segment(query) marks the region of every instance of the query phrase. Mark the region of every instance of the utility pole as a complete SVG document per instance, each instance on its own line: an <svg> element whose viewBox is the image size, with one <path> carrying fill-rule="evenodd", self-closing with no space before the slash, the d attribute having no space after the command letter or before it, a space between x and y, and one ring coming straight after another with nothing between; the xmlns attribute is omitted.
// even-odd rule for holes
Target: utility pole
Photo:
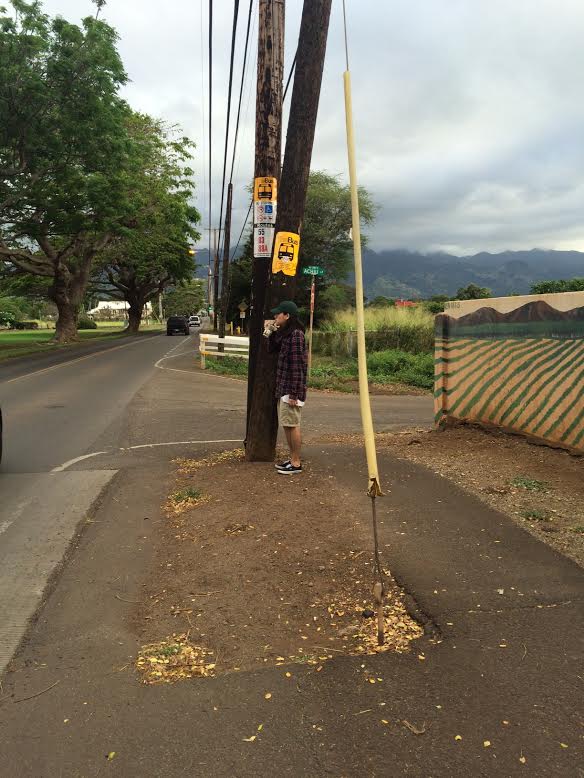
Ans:
<svg viewBox="0 0 584 778"><path fill-rule="evenodd" d="M208 263L207 286L207 299L208 313L210 308L213 304L213 285L212 256L209 252ZM214 231L212 227L207 227L203 230L210 232Z"/></svg>
<svg viewBox="0 0 584 778"><path fill-rule="evenodd" d="M278 234L284 232L299 235L301 231L320 94L332 0L304 0L290 113L278 203L273 256L278 256ZM248 423L246 445L246 460L251 461L270 461L274 457L277 434L277 415L275 389L276 355L268 354L265 339L261 338L253 377L249 374L252 386L248 388ZM296 277L279 272L270 275L270 285L264 301L264 314L269 318L269 311L284 299L294 299L296 288Z"/></svg>
<svg viewBox="0 0 584 778"><path fill-rule="evenodd" d="M217 331L217 320L218 314L217 307L219 296L219 254L218 245L217 228L214 231L214 285L213 298L214 302L213 307L213 329Z"/></svg>
<svg viewBox="0 0 584 778"><path fill-rule="evenodd" d="M285 7L284 0L259 0L256 112L255 154L254 178L273 177L279 182L281 166L282 111L283 93ZM249 345L247 416L248 422L255 382L256 368L262 337L266 293L269 285L271 256L254 256L252 274L249 328Z"/></svg>
<svg viewBox="0 0 584 778"><path fill-rule="evenodd" d="M225 338L226 320L229 296L229 261L231 220L232 204L233 184L229 183L228 187L224 237L224 250L222 272L221 297L221 309L218 333L220 338ZM223 352L223 344L218 344L218 350Z"/></svg>

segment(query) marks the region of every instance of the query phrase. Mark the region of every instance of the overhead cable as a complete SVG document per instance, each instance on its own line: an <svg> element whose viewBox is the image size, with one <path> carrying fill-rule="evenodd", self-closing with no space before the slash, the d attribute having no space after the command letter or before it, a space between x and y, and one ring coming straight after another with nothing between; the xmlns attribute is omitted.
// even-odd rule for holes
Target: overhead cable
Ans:
<svg viewBox="0 0 584 778"><path fill-rule="evenodd" d="M235 133L234 138L232 164L230 174L229 183L232 183L234 170L237 144L240 120L245 77L251 23L254 0L250 0L247 25L245 46L240 88Z"/></svg>
<svg viewBox="0 0 584 778"><path fill-rule="evenodd" d="M237 24L239 5L239 0L234 0L234 9L230 61L229 84L228 88L227 111L225 141L224 160L221 193L221 200L219 226L222 225L226 176L229 133L231 106L231 100L233 76L235 47Z"/></svg>

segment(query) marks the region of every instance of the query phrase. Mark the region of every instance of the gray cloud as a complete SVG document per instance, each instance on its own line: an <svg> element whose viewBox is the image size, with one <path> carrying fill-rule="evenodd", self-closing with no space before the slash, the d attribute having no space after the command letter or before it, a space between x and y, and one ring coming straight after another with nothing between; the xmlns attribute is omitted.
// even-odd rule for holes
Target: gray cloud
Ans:
<svg viewBox="0 0 584 778"><path fill-rule="evenodd" d="M377 222L369 231L372 248L444 249L461 253L537 247L584 249L584 154L582 147L584 104L581 99L581 75L584 70L584 7L579 0L488 0L396 0L373 6L350 0L347 4L360 184L367 186L380 206ZM207 0L203 0L203 29L201 25L201 0L168 0L161 5L149 0L110 0L104 14L120 33L120 50L132 81L124 93L133 107L181 124L197 142L198 205L208 223L205 198L207 93L201 86L201 39L206 52ZM337 0L333 8L312 167L347 175L342 77L344 58L341 6ZM232 2L215 1L213 187L218 194L222 170ZM240 140L235 189L234 229L239 232L247 207L246 185L253 172L254 74L250 68ZM74 20L94 10L89 0L45 0L46 11ZM299 27L301 0L287 0L287 62L293 57ZM242 17L236 72L240 73L244 21ZM212 220L218 219L219 199L214 197ZM248 5L241 1L242 15Z"/></svg>

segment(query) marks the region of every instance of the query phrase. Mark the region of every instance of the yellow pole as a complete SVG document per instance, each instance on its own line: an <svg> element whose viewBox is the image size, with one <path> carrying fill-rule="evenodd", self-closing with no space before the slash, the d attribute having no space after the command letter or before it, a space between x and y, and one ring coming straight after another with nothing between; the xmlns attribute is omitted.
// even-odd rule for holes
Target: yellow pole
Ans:
<svg viewBox="0 0 584 778"><path fill-rule="evenodd" d="M365 333L364 318L364 302L359 208L356 169L350 73L347 69L344 73L344 84L347 141L352 210L352 231L354 248L358 355L359 388L362 424L364 433L367 463L369 476L368 491L371 496L380 496L382 493L380 488L373 426L367 376Z"/></svg>

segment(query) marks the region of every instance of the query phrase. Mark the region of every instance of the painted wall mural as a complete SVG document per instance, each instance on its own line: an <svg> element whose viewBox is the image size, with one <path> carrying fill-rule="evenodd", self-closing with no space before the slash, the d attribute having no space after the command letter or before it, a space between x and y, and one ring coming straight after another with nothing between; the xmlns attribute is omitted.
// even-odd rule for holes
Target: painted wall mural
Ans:
<svg viewBox="0 0 584 778"><path fill-rule="evenodd" d="M435 401L436 423L443 423L448 419L468 420L496 426L543 440L573 450L584 452L584 292L523 296L466 301L453 301L445 305L445 313L436 316L435 377Z"/></svg>

